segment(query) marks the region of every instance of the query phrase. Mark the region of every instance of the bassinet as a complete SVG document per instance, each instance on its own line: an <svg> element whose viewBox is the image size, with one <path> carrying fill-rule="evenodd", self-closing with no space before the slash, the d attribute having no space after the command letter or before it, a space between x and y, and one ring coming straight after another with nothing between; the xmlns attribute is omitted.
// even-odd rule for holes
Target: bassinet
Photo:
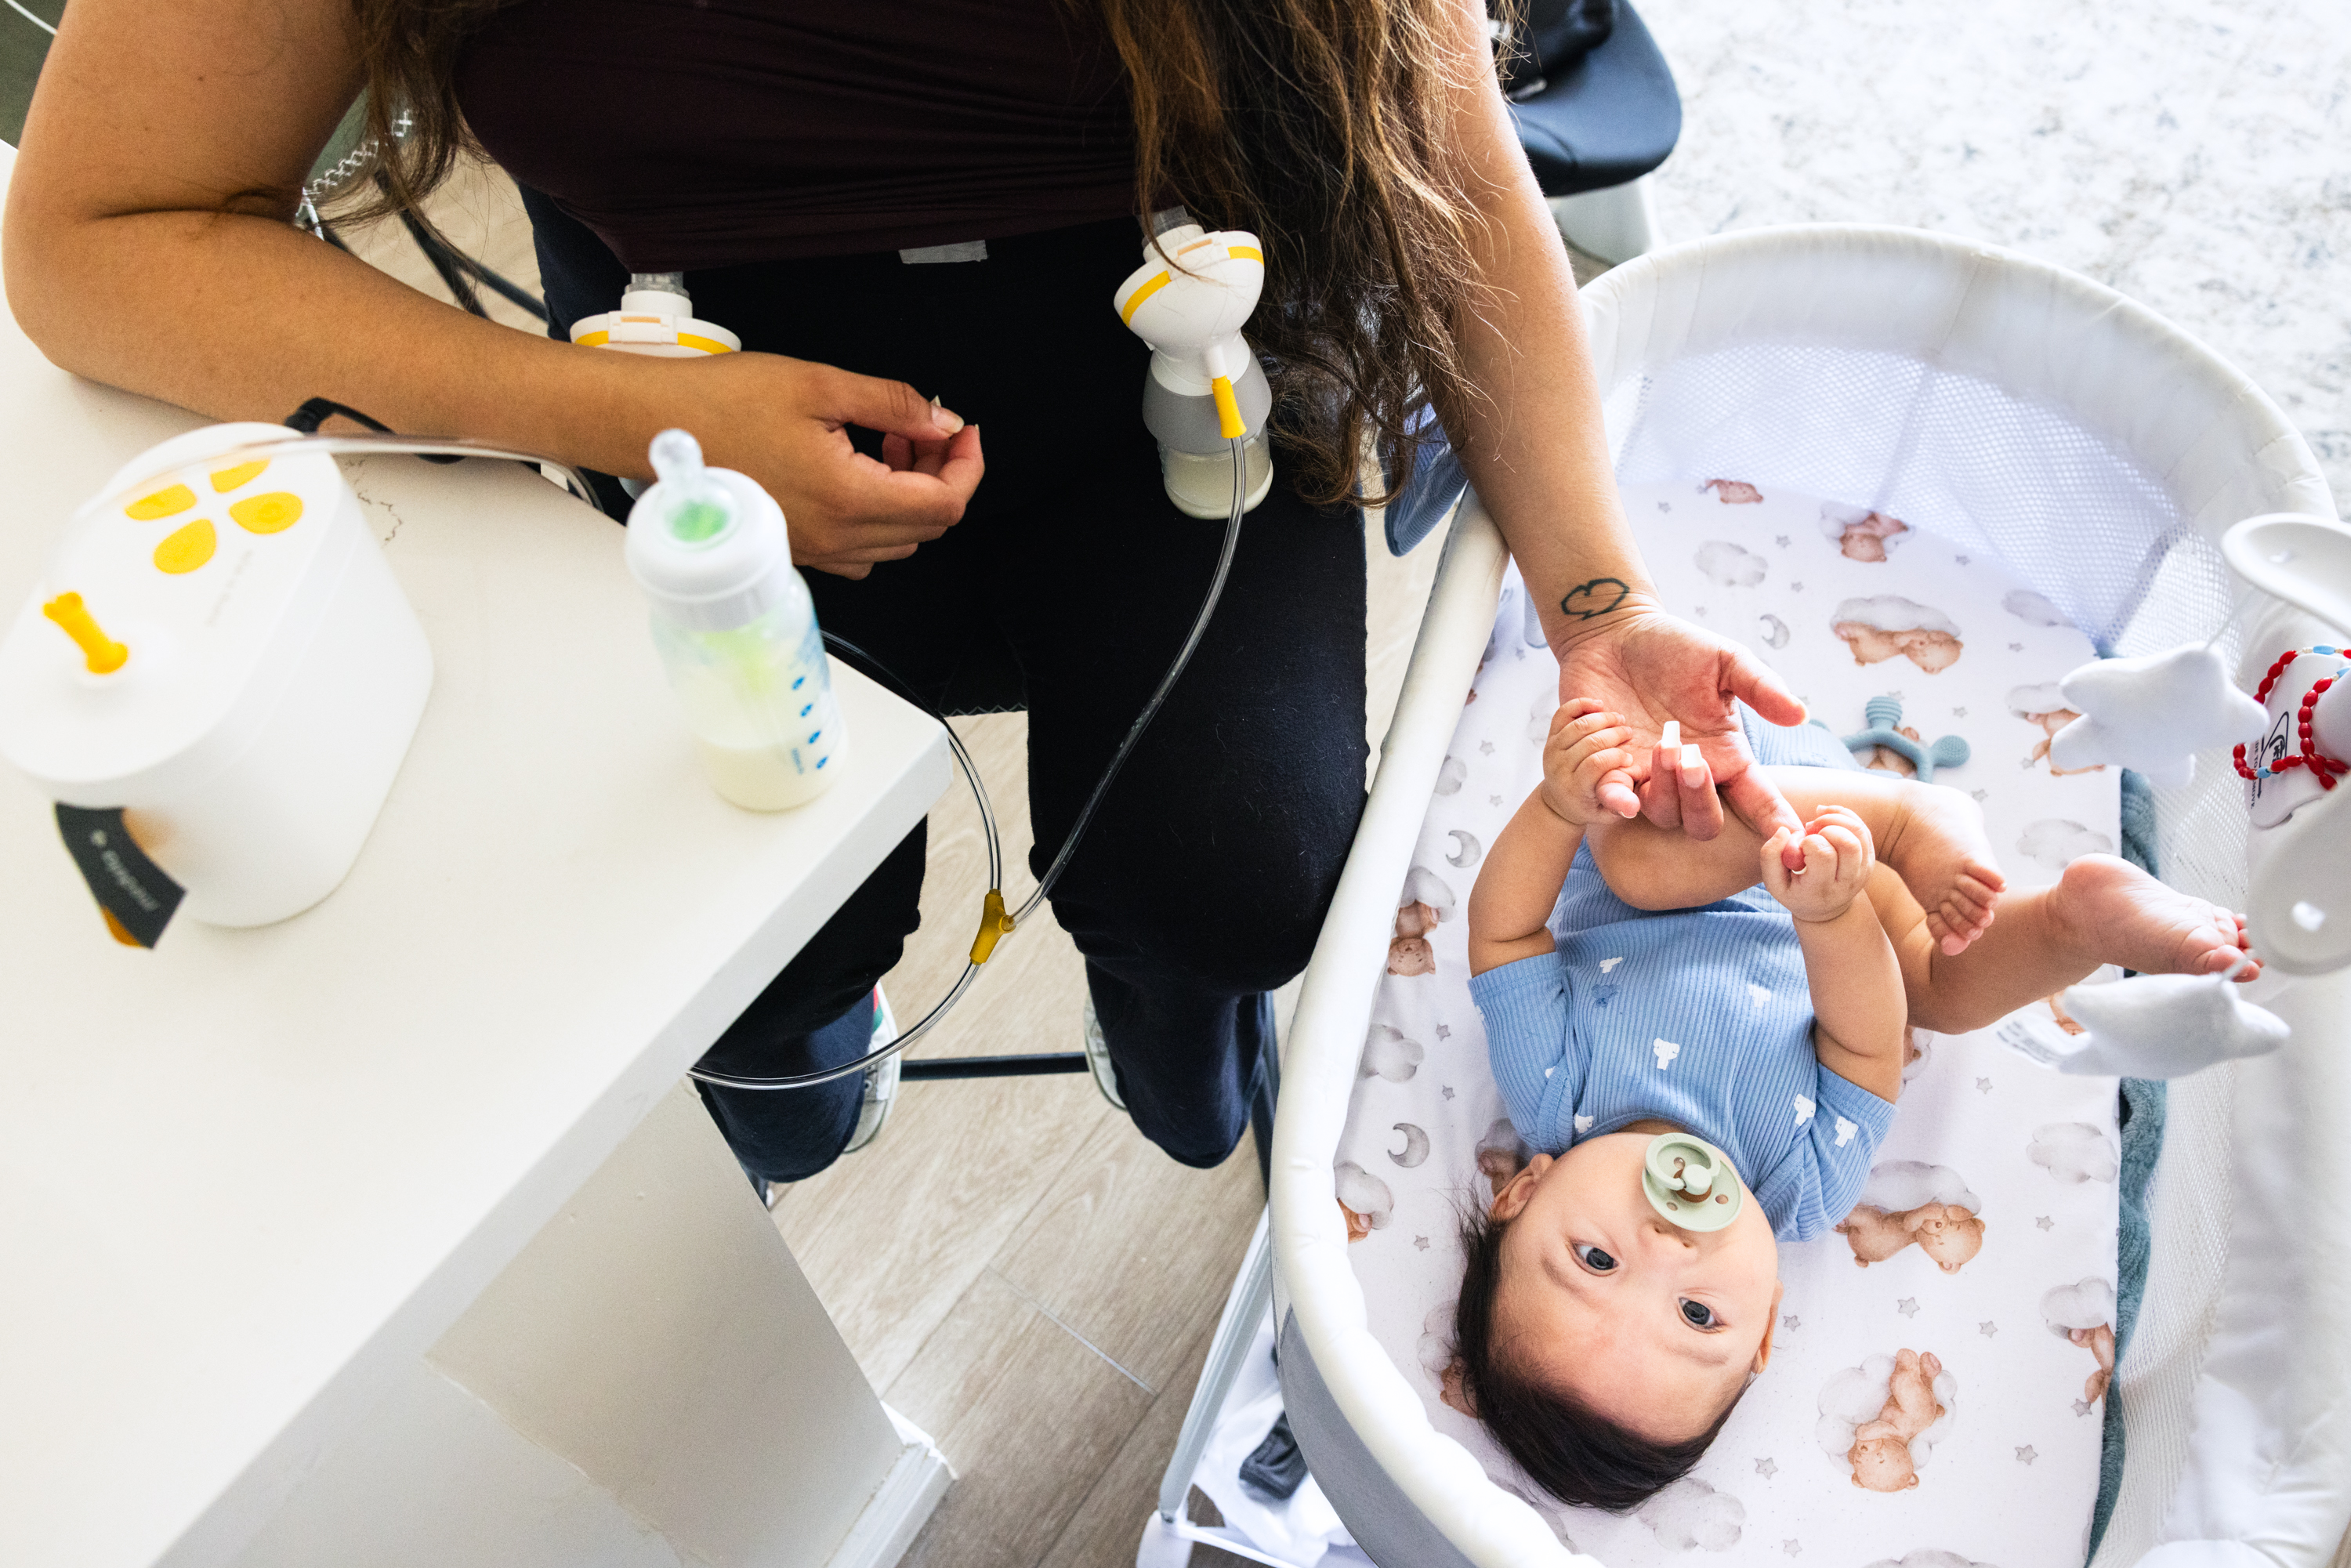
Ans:
<svg viewBox="0 0 2351 1568"><path fill-rule="evenodd" d="M2153 652L2221 629L2233 595L2217 542L2229 525L2258 512L2334 512L2307 446L2258 388L2151 313L2078 276L1993 248L1906 230L1839 226L1753 232L1674 248L1614 269L1584 296L1622 483L1729 474L1884 507L1994 551L2108 655ZM2099 1564L2324 1564L2351 1514L2351 1213L2319 1205L2284 1220L2298 1165L2326 1161L2351 1116L2351 1006L2338 975L2307 982L2272 1005L2296 1028L2284 1051L2177 1082L2150 1203L2154 1237L2143 1312L2119 1371L2128 1460ZM1493 1483L1469 1452L1433 1428L1420 1397L1371 1333L1332 1183L1397 900L1461 704L1490 632L1506 561L1498 535L1472 497L1455 524L1359 837L1301 993L1285 1058L1272 1163L1271 1232L1283 1400L1316 1479L1364 1552L1388 1568L1577 1563L1533 1509ZM2194 786L2156 798L2163 874L2172 884L2241 907L2247 828L2228 759L2205 757ZM2282 623L2283 607L2259 601L2237 624Z"/></svg>

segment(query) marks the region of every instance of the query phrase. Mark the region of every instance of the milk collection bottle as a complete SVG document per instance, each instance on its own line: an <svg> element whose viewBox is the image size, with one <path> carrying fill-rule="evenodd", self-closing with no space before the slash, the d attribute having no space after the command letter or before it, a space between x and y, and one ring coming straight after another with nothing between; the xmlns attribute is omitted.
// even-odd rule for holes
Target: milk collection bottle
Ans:
<svg viewBox="0 0 2351 1568"><path fill-rule="evenodd" d="M778 506L757 483L737 472L705 467L697 442L683 430L669 430L655 437L651 453L658 481L639 497L630 514L625 559L649 601L653 637L711 782L722 797L747 809L768 810L797 806L824 791L839 770L844 736L809 590L791 564L786 520Z"/></svg>

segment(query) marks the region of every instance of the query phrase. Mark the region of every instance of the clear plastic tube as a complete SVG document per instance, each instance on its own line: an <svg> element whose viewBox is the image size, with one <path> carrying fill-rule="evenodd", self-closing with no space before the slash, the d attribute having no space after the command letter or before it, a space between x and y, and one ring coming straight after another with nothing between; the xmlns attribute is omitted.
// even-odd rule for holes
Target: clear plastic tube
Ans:
<svg viewBox="0 0 2351 1568"><path fill-rule="evenodd" d="M1220 600L1237 549L1247 495L1247 465L1242 439L1228 439L1233 472L1233 493L1222 549L1209 588L1186 642L1133 725L1084 805L1037 888L1012 915L1015 929L1041 904L1066 869L1106 794L1196 652ZM693 1068L688 1075L702 1082L744 1090L784 1090L812 1086L864 1071L908 1049L947 1014L972 984L980 966L969 963L946 997L890 1043L836 1067L781 1078L750 1078ZM1000 845L998 830L979 777L959 737L942 718L952 747L978 805L988 852L991 889L1002 886ZM887 675L886 668L862 651L828 633L826 640ZM925 707L902 682L890 677L902 695Z"/></svg>

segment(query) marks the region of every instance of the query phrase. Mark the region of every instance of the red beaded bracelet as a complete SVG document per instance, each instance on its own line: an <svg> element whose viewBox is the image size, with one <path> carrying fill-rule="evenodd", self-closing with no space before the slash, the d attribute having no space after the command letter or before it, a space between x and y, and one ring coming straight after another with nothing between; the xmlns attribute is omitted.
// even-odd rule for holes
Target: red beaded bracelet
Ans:
<svg viewBox="0 0 2351 1568"><path fill-rule="evenodd" d="M2307 767L2325 790L2335 788L2337 777L2351 772L2351 766L2318 753L2314 737L2313 715L2317 699L2335 684L2335 675L2317 681L2302 698L2296 716L2300 753L2281 758L2274 765L2253 768L2246 760L2246 744L2241 743L2233 749L2236 770L2244 779L2256 781L2273 777L2297 766ZM2315 644L2308 649L2287 650L2273 663L2256 689L2255 698L2264 703L2283 673L2304 652L2323 656L2344 657L2343 649Z"/></svg>

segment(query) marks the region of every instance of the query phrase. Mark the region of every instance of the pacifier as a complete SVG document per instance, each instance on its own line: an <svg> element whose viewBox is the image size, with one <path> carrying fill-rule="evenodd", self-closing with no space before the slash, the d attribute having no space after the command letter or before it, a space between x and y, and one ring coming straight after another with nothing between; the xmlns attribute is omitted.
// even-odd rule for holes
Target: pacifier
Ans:
<svg viewBox="0 0 2351 1568"><path fill-rule="evenodd" d="M1740 1211L1745 1193L1726 1155L1708 1143L1685 1133L1666 1133L1653 1137L1644 1155L1643 1190L1652 1207L1671 1224L1688 1231L1714 1231L1729 1226Z"/></svg>

